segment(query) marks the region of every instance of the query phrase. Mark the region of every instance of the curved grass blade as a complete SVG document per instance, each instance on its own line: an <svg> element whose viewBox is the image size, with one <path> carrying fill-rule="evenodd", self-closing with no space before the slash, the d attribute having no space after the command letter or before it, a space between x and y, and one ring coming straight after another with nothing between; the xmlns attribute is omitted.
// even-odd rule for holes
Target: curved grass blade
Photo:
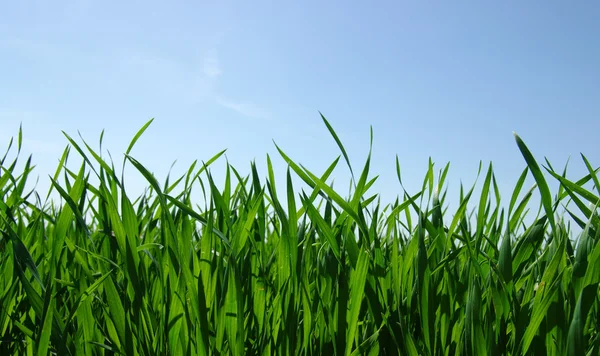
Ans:
<svg viewBox="0 0 600 356"><path fill-rule="evenodd" d="M151 124L154 120L154 118L152 118L145 124L143 126L136 134L131 141L125 153L127 155L129 155L134 146L138 140L141 136Z"/></svg>
<svg viewBox="0 0 600 356"><path fill-rule="evenodd" d="M554 212L552 206L552 197L548 185L538 164L528 148L519 136L515 133L513 133L517 144L531 172L532 173L539 188L542 203L552 229L554 231L556 230L556 226L554 218Z"/></svg>
<svg viewBox="0 0 600 356"><path fill-rule="evenodd" d="M348 166L351 173L352 180L355 181L353 172L351 164L345 149L341 141L333 128L320 111L319 113L320 115L327 128L332 136L336 142Z"/></svg>

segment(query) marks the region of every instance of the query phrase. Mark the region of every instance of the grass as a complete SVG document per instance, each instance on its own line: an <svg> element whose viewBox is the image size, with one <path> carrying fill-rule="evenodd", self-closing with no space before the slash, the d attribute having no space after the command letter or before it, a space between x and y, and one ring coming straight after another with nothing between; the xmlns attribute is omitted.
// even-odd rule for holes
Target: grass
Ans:
<svg viewBox="0 0 600 356"><path fill-rule="evenodd" d="M359 177L353 177L351 194L343 197L327 183L340 157L322 174L316 174L297 164L277 146L288 167L285 186L276 187L270 158L267 178L262 180L254 164L246 177L227 164L225 182L219 190L208 168L223 155L223 151L202 164L194 163L183 177L161 183L129 153L150 122L133 139L121 164L132 166L146 178L149 190L133 201L114 165L86 143L67 137L69 144L52 179L52 191L61 197L59 205L43 204L38 192L24 190L33 168L31 157L19 165L22 131L0 162L0 355L79 355L98 354L155 355L360 355L543 355L597 355L600 351L599 325L600 237L598 170L582 155L589 174L576 181L566 179L566 172L556 172L548 162L541 167L518 135L514 135L526 166L515 187L506 210L502 207L492 165L485 171L480 195L462 187L457 211L448 213L444 184L449 165L436 174L430 161L421 192L405 192L393 204L382 206L377 195L367 194L375 179L369 175L370 154ZM541 211L528 226L524 219L536 190L541 196ZM574 237L557 209L561 208L582 230ZM81 167L73 171L65 162L73 151L83 159ZM345 162L351 166L343 145L326 119L322 118L339 147ZM191 199L192 188L201 190L206 202L202 207ZM552 196L545 178L558 180L560 187ZM525 178L531 174L537 185L522 193ZM293 178L302 180L303 190L293 186ZM13 162L8 159L15 143L17 153ZM396 164L401 185L400 164Z"/></svg>

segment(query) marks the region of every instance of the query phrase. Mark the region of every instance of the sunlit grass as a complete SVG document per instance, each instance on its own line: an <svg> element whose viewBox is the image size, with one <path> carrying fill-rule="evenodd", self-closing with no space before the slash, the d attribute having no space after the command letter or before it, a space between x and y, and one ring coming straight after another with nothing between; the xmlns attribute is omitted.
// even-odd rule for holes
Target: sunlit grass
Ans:
<svg viewBox="0 0 600 356"><path fill-rule="evenodd" d="M31 158L20 164L21 132L0 162L0 355L48 354L213 355L342 355L522 355L597 355L600 351L599 325L600 237L598 170L582 155L588 174L575 182L566 178L566 172L556 172L549 163L539 165L523 141L514 134L525 168L511 195L507 210L503 209L492 165L481 171L481 193L475 196L475 187L461 187L457 211L447 212L445 181L450 165L436 172L431 161L420 192L404 192L393 204L382 206L378 195L367 193L377 178L370 175L370 153L361 172L355 176L344 147L326 118L322 118L342 153L323 174L317 174L294 162L279 145L277 149L288 168L284 186L277 186L270 157L264 180L254 164L246 177L227 164L224 183L214 181L209 167L223 155L223 151L203 163L194 163L183 176L161 183L130 153L150 122L134 136L121 165L129 165L145 177L149 190L139 198L130 197L113 163L87 144L66 136L69 143L52 178L52 191L61 197L59 205L44 204L39 192L26 190L33 163ZM352 186L350 195L334 190L328 181L341 158L350 167ZM528 226L523 222L534 194L540 194L541 212ZM561 207L582 231L575 237L557 210ZM76 170L66 164L70 155L79 155L84 161ZM530 191L522 192L526 177L532 174L537 185ZM561 188L552 194L545 179L557 179ZM192 189L202 192L206 205L191 199ZM398 179L402 188L401 169L397 160ZM16 150L15 160L7 158Z"/></svg>

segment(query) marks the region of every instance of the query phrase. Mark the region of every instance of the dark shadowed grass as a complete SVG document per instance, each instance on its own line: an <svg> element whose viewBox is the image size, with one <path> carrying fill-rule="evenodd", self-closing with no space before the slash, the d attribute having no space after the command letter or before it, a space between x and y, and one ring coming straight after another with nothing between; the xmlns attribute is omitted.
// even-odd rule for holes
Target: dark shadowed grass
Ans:
<svg viewBox="0 0 600 356"><path fill-rule="evenodd" d="M0 354L54 354L199 355L220 354L245 355L341 354L352 355L518 355L522 354L593 355L600 353L599 323L600 237L598 170L582 155L588 174L575 182L566 178L566 171L556 172L548 162L541 166L518 135L514 135L526 166L511 194L508 210L503 210L492 164L480 171L481 193L476 196L475 187L461 187L457 211L447 212L445 180L450 165L436 173L431 160L420 192L405 191L394 203L383 206L378 195L367 194L377 177L370 176L371 151L360 174L351 166L345 148L326 118L321 117L339 147L352 176L350 194L343 196L328 183L340 156L321 175L310 171L276 148L288 166L284 186L276 186L271 158L267 156L267 178L262 180L254 163L245 177L227 163L224 184L215 182L209 168L224 152L201 163L194 163L183 176L161 183L130 152L151 121L136 134L123 157L122 168L129 164L147 180L148 191L136 199L128 196L123 175L119 176L112 160L107 160L84 141L79 143L65 134L69 143L52 178L52 191L61 197L58 205L42 205L38 192L24 190L33 167L31 156L19 170L22 130L0 162ZM562 208L582 231L574 237L557 209ZM82 158L82 165L73 171L66 159L74 152ZM523 194L523 184L530 173L537 185ZM528 209L541 212L528 226L524 219ZM553 197L546 179L559 181L560 189ZM191 198L192 189L202 191L204 206ZM531 196L540 193L541 209L531 206ZM397 176L402 187L400 162L396 161ZM16 146L16 159L7 158ZM293 186L296 178L305 185Z"/></svg>

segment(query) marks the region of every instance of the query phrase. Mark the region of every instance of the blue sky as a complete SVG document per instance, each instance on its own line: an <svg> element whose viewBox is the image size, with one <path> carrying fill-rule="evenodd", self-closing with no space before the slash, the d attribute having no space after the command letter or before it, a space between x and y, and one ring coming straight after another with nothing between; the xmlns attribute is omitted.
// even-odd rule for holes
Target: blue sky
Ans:
<svg viewBox="0 0 600 356"><path fill-rule="evenodd" d="M319 174L340 154L317 112L322 111L347 147L355 171L361 169L368 150L370 125L374 129L373 173L381 176L374 190L391 199L401 192L395 173L395 156L399 155L404 179L410 189L419 190L430 155L439 168L450 160L450 192L457 193L460 179L469 187L474 181L479 163L493 161L505 202L525 164L511 133L516 131L540 160L545 156L556 166L562 167L571 156L570 177L577 179L585 173L578 153L583 152L597 167L600 102L600 5L596 2L520 1L418 2L264 1L5 1L0 4L0 141L7 143L23 123L26 153L33 153L42 188L47 186L47 174L53 173L66 141L60 130L77 137L77 129L95 148L101 129L105 129L105 146L119 162L132 136L153 116L155 120L132 154L163 180L174 160L179 160L173 172L184 172L194 159L205 160L226 147L228 160L242 173L249 173L249 162L255 158L264 177L266 154L270 154L278 174L283 179L286 167L273 146L274 139L292 158ZM348 172L341 163L335 177L342 187L347 187Z"/></svg>

